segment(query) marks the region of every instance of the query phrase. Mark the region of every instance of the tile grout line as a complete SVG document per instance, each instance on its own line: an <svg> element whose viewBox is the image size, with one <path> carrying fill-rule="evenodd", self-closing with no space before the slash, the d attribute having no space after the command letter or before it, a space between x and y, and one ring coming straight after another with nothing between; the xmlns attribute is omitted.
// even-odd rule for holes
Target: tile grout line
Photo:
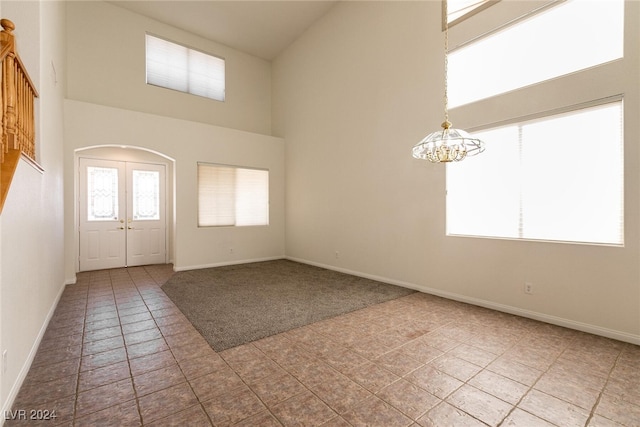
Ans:
<svg viewBox="0 0 640 427"><path fill-rule="evenodd" d="M129 349L126 341L124 332L117 300L115 296L115 289L114 292L114 300L118 317L118 322L120 327L120 331L122 335L129 373L131 384L133 390L138 416L140 422L140 426L144 426L144 421L142 417L142 411L141 411L139 398L136 386L135 387L134 377L131 366L131 360L129 357ZM127 268L126 270L129 277L135 287L135 283L131 277ZM113 280L111 274L110 277L113 289ZM139 292L136 285L135 290Z"/></svg>
<svg viewBox="0 0 640 427"><path fill-rule="evenodd" d="M461 381L464 385L468 385L478 390L486 393L493 397L502 401L503 400L468 383L482 372L486 370L487 366L478 365L465 359L459 358L458 356L452 355L455 357L481 368L481 369L465 381ZM462 409L446 401L455 393L464 386L460 386L445 396L441 400L434 408L442 403L446 403L463 412L481 423L486 424L484 421ZM456 345L448 349L438 356L434 358L424 365L423 366L430 365L433 361L450 353L465 343L456 338L449 338L457 341ZM470 344L467 345L492 354L497 356L489 363L491 363L500 357L510 349L517 345L517 342L510 347L499 354L493 353ZM451 324L455 324L456 320L453 320L432 331L424 335L428 335ZM516 405L512 405L513 407L509 413L498 423L498 427L503 422L514 409ZM434 366L432 366L436 371L449 375ZM427 414L433 407L421 415L421 417ZM504 403L510 404L508 401ZM452 378L458 379L456 378L452 376Z"/></svg>
<svg viewBox="0 0 640 427"><path fill-rule="evenodd" d="M536 384L540 381L545 374L549 373L551 368L566 351L572 343L576 341L577 337L573 337L569 344L567 344L563 350L555 358L548 366L545 371L542 372L529 388L529 390L525 393L523 395L506 417L498 424L498 427L502 426L502 424L509 416L518 406L531 391L535 389ZM533 414L521 408L519 409L532 415L543 420L547 423L558 426L555 423L543 418L537 414ZM539 392L557 399L570 404L574 406L574 404L558 397L554 396L548 394L543 391L538 390ZM519 342L522 341L523 337Z"/></svg>
<svg viewBox="0 0 640 427"><path fill-rule="evenodd" d="M508 419L511 414L518 408L520 404L524 399L533 389L535 385L544 374L545 373L541 373L532 384L528 386L528 390L524 393L522 395L518 401L513 405L511 409L505 416L497 425L497 427L501 427L505 420ZM526 338L523 336L504 352L501 356L505 354L509 350L514 348L521 342ZM528 336L531 335L530 330L527 334ZM528 366L527 364L523 366Z"/></svg>
<svg viewBox="0 0 640 427"><path fill-rule="evenodd" d="M313 358L318 360L323 363L327 364L328 367L334 371L339 375L356 384L371 394L372 395L358 401L358 404L370 398L371 397L375 397L381 400L387 404L389 403L383 400L378 397L376 392L373 392L363 385L354 380L339 370L330 363L324 360L320 357L318 357L314 354L310 353ZM326 405L341 419L351 425L344 417L327 402L323 399L306 385L297 377L286 369L279 363L264 353L260 348L256 347L258 351L262 352L266 356L298 381L304 387L312 394ZM340 346L349 351L353 351L357 354L361 355L349 345L345 345L336 341L335 338L321 331L317 331L312 328L312 330L325 338L330 340L332 343L336 343ZM295 341L291 341L295 344L303 346L303 351L308 352L304 347L305 343L299 341L297 338ZM352 314L358 311L362 310L366 310L374 306L368 306L345 314L347 315ZM395 406L388 404L399 412L415 422L411 417L409 417L397 408ZM366 357L362 355L361 356L365 359L370 363L373 363L373 361ZM392 372L395 375L399 377L399 378L393 381L390 385L400 380L401 377ZM283 402L299 395L303 393L299 394L288 398L283 401ZM312 322L311 324L302 326L302 327L314 325ZM333 318L323 319L324 320L329 320ZM384 355L392 351L390 350L389 352L385 352ZM382 368L384 369L390 372L387 368ZM345 412L349 412L352 408L351 408ZM383 317L381 315L375 317ZM291 330L299 329L295 328ZM336 316L335 318L340 316Z"/></svg>
<svg viewBox="0 0 640 427"><path fill-rule="evenodd" d="M198 405L204 413L212 427L214 424L209 414L204 407L199 397L193 388L190 381L187 377L182 367L179 362L176 358L171 345L166 339L166 337L162 329L157 323L156 318L153 314L150 308L148 307L147 302L142 294L140 294L144 303L152 317L152 318L169 349L176 363L176 365L184 377L186 383L191 391L198 401ZM156 279L151 276L145 268L144 269L147 273L159 288L162 286L158 283ZM139 289L134 279L134 284L139 293ZM164 417L153 421L156 422L165 418L167 418ZM166 388L173 387L170 386ZM145 424L141 424L142 426Z"/></svg>
<svg viewBox="0 0 640 427"><path fill-rule="evenodd" d="M385 388L402 380L406 381L440 400L434 407L428 409L415 418L405 413L399 408L398 408L391 403L381 398L382 401L391 406L407 417L412 420L413 423L418 423L418 419L422 417L432 409L445 401L445 399L455 392L455 390L442 399L428 391L408 380L404 377L428 365L435 360L443 356L462 344L456 338L457 344L440 355L431 359L427 362L417 361L422 365L406 373L402 376L398 375L399 378L373 395L377 397L378 393ZM440 333L439 331L449 325L454 324L453 319L424 334L408 341L401 345L394 348L388 352L383 353L379 357L397 350L402 347L425 336L435 333ZM390 327L383 329L383 332L392 328ZM412 356L406 355L414 360ZM434 367L435 370L441 371Z"/></svg>
<svg viewBox="0 0 640 427"><path fill-rule="evenodd" d="M327 364L329 368L337 372L337 374L345 378L350 381L352 381L363 389L370 393L371 395L359 401L359 403L372 397L374 397L380 400L411 420L413 422L411 423L418 422L409 415L405 413L400 409L378 396L379 390L377 392L373 392L363 385L352 379L342 372L320 357L318 357L314 354L310 353L313 358ZM342 416L342 414L338 413L331 405L319 396L299 379L295 375L290 373L286 368L264 352L261 348L257 347L251 343L247 343L252 345L256 350L261 352L267 358L275 363L288 374L294 377L303 387L326 405L339 417L343 420L348 423ZM372 360L364 356L362 356L368 363L372 363L376 366L389 372L398 377L397 379L386 385L383 389L403 379L403 376L398 375L384 367L377 365L373 360L398 349L396 347L377 356ZM320 331L313 330L317 333L330 340L336 342L334 337ZM339 343L336 343L345 349L350 351L354 351L356 354L360 354L353 347ZM289 397L278 404L286 401L298 396L303 393L300 393ZM428 363L417 362L421 363L421 366L407 373L410 373L428 364ZM293 341L293 343L304 346L305 343L298 340ZM428 333L431 333L452 322L448 322ZM275 418L279 420L266 404L265 405ZM384 332L392 327L388 327L383 329ZM430 394L432 394L418 386L417 387ZM360 310L366 310L370 307L365 307ZM379 315L378 317L384 317L384 315ZM439 400L444 401L444 398ZM246 385L251 388L247 383ZM304 352L306 351L303 347ZM423 336L428 334L424 334Z"/></svg>
<svg viewBox="0 0 640 427"><path fill-rule="evenodd" d="M253 344L253 342L252 342L246 344L250 345L274 363L281 369L286 373L292 377L305 388L308 392L312 394L330 408L336 415L341 417L341 415L336 411L326 402L322 399L315 393L297 377L291 373L279 363L266 354L263 350ZM281 420L254 390L242 377L238 374L240 378L245 384L256 396L263 404L267 410L280 424L280 425L284 426L284 421ZM279 402L272 406L278 405L291 399L300 396L305 392L301 392L290 396L280 402ZM324 421L328 422L329 420ZM332 419L336 417L332 417Z"/></svg>
<svg viewBox="0 0 640 427"><path fill-rule="evenodd" d="M625 344L619 352L613 364L608 373L607 378L605 382L600 391L596 400L585 423L585 426L588 426L593 417L596 415L595 412L600 402L608 384L612 374L616 367L625 349L628 344Z"/></svg>
<svg viewBox="0 0 640 427"><path fill-rule="evenodd" d="M477 372L464 381L462 381L463 385L468 385L484 392L502 401L503 400L489 391L485 391L469 383L483 372L490 372L504 377L526 386L525 390L517 401L501 420L494 425L502 427L517 408L526 413L554 425L559 421L556 419L554 422L546 421L547 416L543 406L534 406L535 412L526 411L518 406L535 390L542 395L556 399L560 405L561 402L581 409L582 416L586 414L587 410L582 411L586 405L573 403L573 394L567 395L566 392L574 389L568 389L563 388L560 390L562 393L557 393L546 386L547 382L545 382L544 391L534 388L545 379L553 380L572 379L584 371L587 376L592 363L591 358L583 363L579 363L582 354L592 354L592 353L582 353L583 351L589 351L587 346L594 344L590 341L581 340L581 335L573 335L574 336L555 333L553 330L531 327L527 323L510 327L501 322L490 323L486 325L489 329L486 329L488 339L486 342L488 346L482 346L484 336L479 337L480 340L469 341L468 345L483 351L485 347L500 350L500 353L487 352L492 353L494 359L485 366L478 364L452 353L465 343L466 333L479 332L474 327L481 325L483 317L479 315L476 317L475 312L470 312L471 317L465 320L456 316L455 319L439 325L436 329L428 331L429 332L402 343L401 345L393 344L393 340L389 341L387 335L381 337L379 331L373 331L372 329L363 332L363 337L370 334L373 338L378 337L381 338L380 343L393 344L393 349L390 344L379 350L386 350L374 357L373 355L377 352L372 351L368 353L368 356L363 356L365 361L392 373L398 377L382 388L374 392L367 387L352 379L351 377L341 371L337 366L332 365L328 360L322 357L322 351L330 348L328 344L320 347L307 346L307 338L312 338L312 335L287 336L287 339L313 358L325 364L333 371L354 382L368 392L370 395L379 399L392 408L417 423L417 420L430 412L435 406L414 418L377 395L385 388L400 381L413 372L428 365L438 358L449 355L450 357L455 357L480 368ZM85 345L93 342L85 343L85 339L89 338L97 342L106 338L98 339L100 336L109 336L105 334L102 335L99 334L93 335L93 332L98 331L106 327L102 324L98 325L99 321L94 318L89 322L89 312L101 308L107 309L109 296L113 298L115 313L118 316L119 329L125 347L129 377L135 402L139 421L143 426L140 398L138 395L133 376L131 360L129 359L129 349L125 340L125 328L121 321L120 312L135 308L142 309L137 301L139 296L146 309L150 313L153 323L158 329L173 358L189 387L196 398L200 409L205 412L206 419L213 424L212 420L192 385L192 380L189 380L184 373L189 371L189 366L185 365L185 372L175 356L179 353L173 353L181 346L176 346L175 349L170 346L167 337L179 332L177 329L167 330L168 335L166 337L157 320L169 313L158 313L159 317L154 316L150 306L154 306L157 310L161 309L160 301L156 304L156 298L161 295L155 293L154 283L158 285L158 282L145 267L144 270L147 276L143 277L135 270L126 269L126 275L122 271L109 271L108 277L101 274L86 276L87 281L78 289L78 298L73 298L78 302L73 307L82 307L84 305L84 314L82 319L82 329L76 333L81 336L79 364L77 370L77 377L75 381L75 396L69 399L73 403L70 425L79 425L85 417L89 417L97 412L104 411L101 409L97 411L86 405L83 406L92 410L90 412L80 415L78 403L89 402L85 399L80 399L80 386L84 380L81 381L81 374L83 373L83 362L85 359L84 351L90 348L85 349ZM442 335L442 338L451 341L451 344L456 343L453 347L448 348L437 357L429 360L429 362L422 363L422 359L417 361L421 363L421 365L403 375L397 374L395 371L384 367L384 361L377 360L383 356L395 351L405 345L426 336L437 333ZM607 345L607 343L600 343L603 350L612 350L609 356L615 355L615 359L608 357L609 370L598 370L599 381L596 383L589 381L586 383L589 388L596 389L593 384L602 384L585 422L586 427L597 416L596 411L605 395L612 396L606 392L607 386L614 384L617 377L615 375L616 368L625 366L625 352L633 345L623 343L621 347L617 345ZM336 420L339 419L344 422L347 422L343 415L358 408L359 403L351 405L341 414L320 397L305 383L283 366L289 366L288 362L283 365L284 359L278 362L273 358L275 354L283 354L278 341L274 341L270 347L258 347L255 342L248 343L251 347L281 369L288 375L292 376L307 392L314 396L331 409L334 414L330 419ZM249 376L246 381L229 363L224 357L214 350L213 352L224 361L225 366L232 370L242 382L263 405L267 409L248 416L237 422L242 422L262 412L265 415L269 413L278 424L284 424L249 384ZM524 353L519 356L517 353L515 359L506 359L508 361L532 369L531 372L520 372L513 371L506 364L502 369L489 370L488 368L493 363L520 345ZM311 329L314 332L328 339L331 342L351 351L357 351L350 345L358 342L355 340L357 337L351 337L350 335L344 335L344 338L350 338L344 341L336 341L334 337L338 335L329 335L330 329ZM396 313L396 311L376 312L375 320L386 316L397 320L398 324L404 323L405 316ZM160 420L169 420L176 416L177 414L190 408L196 408L197 405L181 408L158 420L153 420L153 424ZM507 346L497 344L492 346L494 335L501 331L504 333L503 344L508 344ZM455 368L455 364L440 367L452 372L468 373L467 367L459 366L460 370L450 371ZM535 350L539 345L544 349L542 353L534 351L532 357L525 357L527 348ZM352 320L357 322L348 325L357 330L363 318L356 316ZM442 399L438 398L439 401L436 406L447 401L462 385L447 395ZM302 391L273 404L274 406L301 395L306 392ZM190 353L187 349L184 350L185 360L195 358L195 353ZM474 419L485 422L454 405L453 407ZM447 341L435 340L433 342L435 344L442 344L440 347L445 349ZM110 405L106 409L113 408L130 401L132 399ZM84 373L94 371L93 364L84 365L88 368ZM551 351L557 355L547 358L544 351ZM520 380L512 380L509 372L518 374L516 377ZM478 356L480 359L474 359L475 361L484 363L483 360L485 360L480 353ZM381 330L386 331L396 328L396 326L387 326ZM69 310L69 300L64 307L63 314ZM136 300L136 307L131 307L133 301L128 301L129 298ZM533 368L533 366L544 366L541 362L544 362L546 365L543 369ZM429 391L412 383L419 389L431 394ZM523 335L518 338L513 332L518 332ZM209 353L202 357L209 358L214 356ZM427 322L426 317L419 320L417 322ZM134 345L139 336L131 339ZM263 378L268 378L278 374L273 373ZM575 360L577 365L573 366L569 363ZM214 369L213 372L219 372L222 368ZM399 334L407 329L398 329ZM73 308L79 315L80 310ZM523 359L526 363L523 363L518 361ZM135 416L131 407L131 415ZM581 381L574 384L584 384ZM93 389L93 386L83 392ZM500 408L502 405L496 405L496 408ZM158 272L157 276L164 275ZM531 381L530 379L532 376L535 380ZM152 279L147 281L147 276ZM459 353L461 356L467 353ZM582 369L579 365L585 365ZM565 378L565 374L571 375ZM61 401L61 397L55 401ZM535 370L536 376L532 375ZM590 401L595 393L589 398ZM593 355L597 355L597 352L594 352ZM370 322L374 317L370 317ZM196 377L201 378L201 374ZM583 402L582 398L578 402ZM195 369L196 365L191 366ZM92 357L88 354L86 357ZM632 354L632 357L635 357L635 354ZM130 280L126 281L126 277ZM114 332L118 330L114 328ZM418 351L419 348L413 350ZM265 395L265 399L269 396ZM145 335L144 338L149 338ZM281 344L286 344L284 341ZM367 310L369 307L363 309Z"/></svg>
<svg viewBox="0 0 640 427"><path fill-rule="evenodd" d="M81 418L80 417L77 412L78 406L78 399L80 395L80 377L83 371L82 370L83 362L85 357L84 353L85 347L85 339L87 332L87 314L89 307L91 288L93 277L94 277L92 273L88 273L89 275L87 286L87 292L86 301L84 314L83 319L83 328L81 344L81 348L80 363L78 369L78 375L75 393L74 411L73 414L72 422L75 426L77 418ZM81 416L86 416L90 414L85 414Z"/></svg>
<svg viewBox="0 0 640 427"><path fill-rule="evenodd" d="M91 280L91 276L89 276L87 285L86 294L85 308L83 317L82 336L81 340L80 357L80 361L78 367L78 374L76 382L73 411L71 421L72 425L76 424L78 402L80 382L80 377L82 370L82 364L84 357L84 340L86 332L86 323L87 312L89 304L89 295Z"/></svg>

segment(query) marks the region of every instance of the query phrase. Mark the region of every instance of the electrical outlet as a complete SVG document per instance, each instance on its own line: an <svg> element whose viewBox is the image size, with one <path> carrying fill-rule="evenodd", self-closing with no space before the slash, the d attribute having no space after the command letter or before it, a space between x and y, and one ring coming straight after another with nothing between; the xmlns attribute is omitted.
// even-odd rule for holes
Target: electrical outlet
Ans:
<svg viewBox="0 0 640 427"><path fill-rule="evenodd" d="M527 294L533 294L533 284L530 282L525 282L524 285L524 293Z"/></svg>
<svg viewBox="0 0 640 427"><path fill-rule="evenodd" d="M4 350L2 354L2 370L3 374L5 374L7 370L7 350Z"/></svg>
<svg viewBox="0 0 640 427"><path fill-rule="evenodd" d="M234 249L232 248L230 248L229 251L230 254L233 254L234 253Z"/></svg>
<svg viewBox="0 0 640 427"><path fill-rule="evenodd" d="M339 259L339 252L337 251L335 251L335 258L338 259Z"/></svg>

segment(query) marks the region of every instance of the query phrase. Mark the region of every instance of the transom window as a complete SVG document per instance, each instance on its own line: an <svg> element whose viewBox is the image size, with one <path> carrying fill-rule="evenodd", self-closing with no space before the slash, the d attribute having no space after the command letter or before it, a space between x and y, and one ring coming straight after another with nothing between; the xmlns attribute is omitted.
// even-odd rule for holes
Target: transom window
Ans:
<svg viewBox="0 0 640 427"><path fill-rule="evenodd" d="M450 53L448 73L449 83L449 106L453 108L530 85L618 59L623 57L624 25L624 0L595 1L581 0L569 0L532 14L526 19L520 20L490 35L477 39ZM475 63L482 66L467 66Z"/></svg>
<svg viewBox="0 0 640 427"><path fill-rule="evenodd" d="M225 60L151 35L146 34L146 80L147 84L158 86L221 101L225 101Z"/></svg>

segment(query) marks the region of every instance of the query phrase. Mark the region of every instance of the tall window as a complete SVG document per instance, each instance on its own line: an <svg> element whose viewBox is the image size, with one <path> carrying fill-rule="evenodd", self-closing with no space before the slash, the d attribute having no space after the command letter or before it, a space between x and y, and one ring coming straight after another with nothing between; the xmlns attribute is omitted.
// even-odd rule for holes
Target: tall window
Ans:
<svg viewBox="0 0 640 427"><path fill-rule="evenodd" d="M220 58L146 34L146 80L148 84L176 90L221 101L225 101L225 60Z"/></svg>
<svg viewBox="0 0 640 427"><path fill-rule="evenodd" d="M447 169L447 234L459 235L623 245L623 157L622 100L601 105L474 133L492 146L472 161L462 162Z"/></svg>
<svg viewBox="0 0 640 427"><path fill-rule="evenodd" d="M269 225L269 170L241 168L237 167L203 163L198 163L198 226L202 227L211 226L236 226Z"/></svg>
<svg viewBox="0 0 640 427"><path fill-rule="evenodd" d="M526 86L618 59L623 57L624 24L624 2L619 0L595 1L570 0L532 15L488 36L479 39L451 52L449 56L449 104L452 108ZM467 64L483 64L471 67Z"/></svg>
<svg viewBox="0 0 640 427"><path fill-rule="evenodd" d="M470 40L449 56L449 100L455 107L449 111L459 127L468 129L487 144L483 154L461 163L446 166L447 179L446 226L449 235L571 242L590 244L624 245L624 167L623 102L628 85L618 77L628 66L626 61L617 61L624 56L624 0L566 0L532 9L527 15L499 26L488 34L472 34L476 28L470 20L459 25L468 25ZM510 4L504 1L501 6L506 13Z"/></svg>

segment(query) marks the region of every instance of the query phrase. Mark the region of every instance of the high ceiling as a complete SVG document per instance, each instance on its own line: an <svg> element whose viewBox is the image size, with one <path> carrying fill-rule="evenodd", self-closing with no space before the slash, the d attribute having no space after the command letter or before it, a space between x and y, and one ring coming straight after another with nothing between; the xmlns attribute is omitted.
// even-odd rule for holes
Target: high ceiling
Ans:
<svg viewBox="0 0 640 427"><path fill-rule="evenodd" d="M328 0L310 1L250 1L238 0L234 1L148 0L125 0L108 2L159 21L267 60L272 60L332 7L337 2Z"/></svg>

